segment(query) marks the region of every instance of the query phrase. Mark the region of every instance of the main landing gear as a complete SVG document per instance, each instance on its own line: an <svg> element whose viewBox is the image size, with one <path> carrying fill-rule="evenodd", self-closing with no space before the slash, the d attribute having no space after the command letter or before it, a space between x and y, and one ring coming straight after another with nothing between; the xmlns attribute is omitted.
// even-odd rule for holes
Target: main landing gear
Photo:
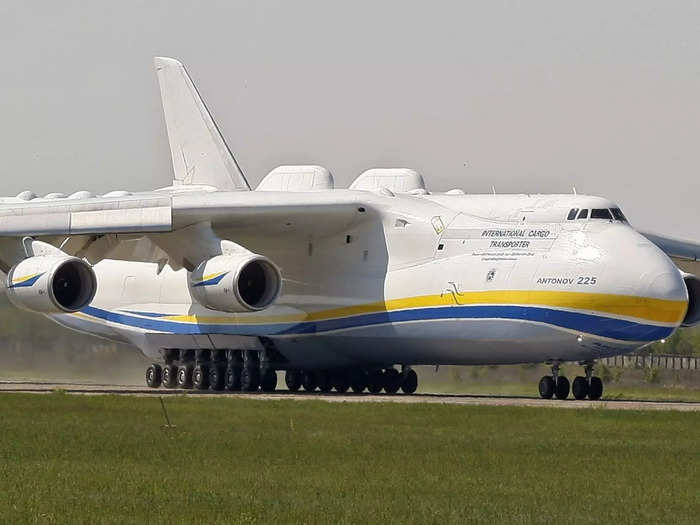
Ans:
<svg viewBox="0 0 700 525"><path fill-rule="evenodd" d="M401 371L391 367L384 369L377 369L367 370L354 368L350 369L326 370L287 370L285 376L285 382L288 389L293 393L302 389L307 392L316 392L329 393L333 391L344 394L350 390L355 393L361 393L365 391L376 395L383 391L389 394L394 394L400 391L406 394L412 394L416 391L418 384L418 378L416 372L409 367L403 366Z"/></svg>
<svg viewBox="0 0 700 525"><path fill-rule="evenodd" d="M266 360L261 360L259 352L235 350L184 350L168 349L163 352L165 365L151 364L146 370L146 384L153 389L157 387L219 391L274 392L277 388L277 370ZM402 366L400 370L393 367L366 370L361 368L341 369L287 369L285 375L285 383L290 392L300 391L328 393L367 392L375 394L383 392L390 394L402 393L412 394L417 390L418 380L416 372L408 366Z"/></svg>
<svg viewBox="0 0 700 525"><path fill-rule="evenodd" d="M147 367L145 376L147 386L153 388L164 387L170 389L174 388L219 391L255 391L259 389L269 392L275 391L277 384L277 371L267 363L260 363L258 352L237 350L188 350L168 349L163 351L165 364L161 365L154 363Z"/></svg>
<svg viewBox="0 0 700 525"><path fill-rule="evenodd" d="M566 399L571 391L575 399L580 400L587 398L591 400L597 400L602 396L603 390L603 385L602 380L598 377L593 375L594 361L586 361L581 363L584 367L585 373L585 377L577 376L571 386L567 378L559 374L560 362L556 361L552 363L552 375L542 377L539 383L539 392L541 397L545 399L550 399L555 396L558 399Z"/></svg>

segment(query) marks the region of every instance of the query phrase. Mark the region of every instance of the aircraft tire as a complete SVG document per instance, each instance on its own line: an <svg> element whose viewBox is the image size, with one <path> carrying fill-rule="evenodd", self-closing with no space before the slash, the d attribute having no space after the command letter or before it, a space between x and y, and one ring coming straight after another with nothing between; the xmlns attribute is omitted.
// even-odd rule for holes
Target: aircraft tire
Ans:
<svg viewBox="0 0 700 525"><path fill-rule="evenodd" d="M192 375L192 381L193 387L199 390L204 390L208 388L209 384L209 368L205 365L196 365L193 370Z"/></svg>
<svg viewBox="0 0 700 525"><path fill-rule="evenodd" d="M406 394L413 394L417 389L418 384L418 380L417 373L413 369L409 369L406 374L401 383L401 390Z"/></svg>
<svg viewBox="0 0 700 525"><path fill-rule="evenodd" d="M316 378L316 382L320 391L324 393L329 393L333 387L330 374L327 370L316 370L315 373Z"/></svg>
<svg viewBox="0 0 700 525"><path fill-rule="evenodd" d="M383 375L383 387L384 391L388 394L393 394L397 393L401 385L402 380L400 372L394 368L386 369Z"/></svg>
<svg viewBox="0 0 700 525"><path fill-rule="evenodd" d="M589 386L586 378L581 376L577 376L573 381L571 390L573 395L575 399L579 400L583 400L588 396L589 390Z"/></svg>
<svg viewBox="0 0 700 525"><path fill-rule="evenodd" d="M591 378L589 387L588 396L590 400L597 400L601 398L604 389L602 380L599 377L595 376Z"/></svg>
<svg viewBox="0 0 700 525"><path fill-rule="evenodd" d="M261 375L260 384L262 392L273 392L276 390L277 382L277 374L275 370L271 368L267 368Z"/></svg>
<svg viewBox="0 0 700 525"><path fill-rule="evenodd" d="M193 369L192 365L188 364L189 365L182 365L176 369L176 383L178 387L184 389L188 389L192 388L192 384Z"/></svg>
<svg viewBox="0 0 700 525"><path fill-rule="evenodd" d="M234 366L227 366L225 373L225 389L229 391L237 391L241 390L241 368Z"/></svg>
<svg viewBox="0 0 700 525"><path fill-rule="evenodd" d="M162 381L162 369L160 365L154 363L147 367L145 377L147 386L151 388L157 388L161 385Z"/></svg>
<svg viewBox="0 0 700 525"><path fill-rule="evenodd" d="M313 371L309 370L302 371L302 378L301 380L304 390L308 392L312 392L316 390L317 386L316 379L316 375Z"/></svg>
<svg viewBox="0 0 700 525"><path fill-rule="evenodd" d="M296 370L287 370L285 373L285 383L287 387L290 392L295 392L299 390L302 384L302 375L300 371Z"/></svg>
<svg viewBox="0 0 700 525"><path fill-rule="evenodd" d="M177 379L177 367L174 365L167 365L162 368L161 378L162 380L162 385L166 388L174 388L178 386Z"/></svg>
<svg viewBox="0 0 700 525"><path fill-rule="evenodd" d="M350 386L348 374L345 370L341 370L333 373L332 378L333 388L339 393L346 393Z"/></svg>
<svg viewBox="0 0 700 525"><path fill-rule="evenodd" d="M376 394L380 393L383 387L384 383L383 372L380 370L375 370L370 372L369 372L367 380L367 389L369 393Z"/></svg>
<svg viewBox="0 0 700 525"><path fill-rule="evenodd" d="M209 386L211 390L216 391L220 391L224 389L225 383L225 374L226 368L220 365L212 365L209 370Z"/></svg>
<svg viewBox="0 0 700 525"><path fill-rule="evenodd" d="M351 371L349 376L350 384L351 389L356 393L362 393L367 387L367 371L360 369L356 369Z"/></svg>
<svg viewBox="0 0 700 525"><path fill-rule="evenodd" d="M557 398L558 399L562 400L566 399L569 395L570 389L570 384L568 379L564 376L559 376L556 384L554 393Z"/></svg>
<svg viewBox="0 0 700 525"><path fill-rule="evenodd" d="M539 390L540 396L544 399L550 399L553 397L555 388L554 380L552 376L543 376L539 383Z"/></svg>
<svg viewBox="0 0 700 525"><path fill-rule="evenodd" d="M241 375L241 390L246 392L250 392L257 391L260 384L260 373L259 368L255 367L246 367L248 366L242 368Z"/></svg>

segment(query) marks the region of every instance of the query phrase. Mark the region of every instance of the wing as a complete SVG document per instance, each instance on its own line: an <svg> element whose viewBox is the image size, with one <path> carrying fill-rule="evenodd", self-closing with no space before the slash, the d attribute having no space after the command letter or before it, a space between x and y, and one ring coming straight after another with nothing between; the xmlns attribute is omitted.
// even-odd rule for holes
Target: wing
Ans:
<svg viewBox="0 0 700 525"><path fill-rule="evenodd" d="M139 194L130 194L126 192L117 192L103 196L94 196L84 191L70 197L36 198L26 201L19 197L0 201L0 237L11 237L57 235L76 235L96 233L143 232L168 231L172 229L172 196L155 192Z"/></svg>
<svg viewBox="0 0 700 525"><path fill-rule="evenodd" d="M220 239L259 238L283 236L305 242L314 237L322 237L347 228L353 221L366 220L375 204L370 193L349 191L299 192L227 192L185 191L173 189L168 192L155 192L114 196L88 196L69 198L32 199L28 201L17 198L0 200L0 269L7 269L25 256L20 241L22 237L37 237L63 249L67 253L84 257L94 263L103 258L161 261L166 257L173 267L188 266L183 260L195 261L217 252Z"/></svg>
<svg viewBox="0 0 700 525"><path fill-rule="evenodd" d="M642 232L642 234L655 244L671 258L681 270L700 276L700 244L680 240L661 236L654 234Z"/></svg>

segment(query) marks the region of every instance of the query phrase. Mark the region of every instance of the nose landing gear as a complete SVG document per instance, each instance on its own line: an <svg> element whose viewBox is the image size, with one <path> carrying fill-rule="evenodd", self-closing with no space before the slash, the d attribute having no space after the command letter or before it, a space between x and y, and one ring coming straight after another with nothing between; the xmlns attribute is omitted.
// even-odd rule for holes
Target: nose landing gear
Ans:
<svg viewBox="0 0 700 525"><path fill-rule="evenodd" d="M582 400L587 397L591 400L597 400L602 396L603 390L603 385L602 380L598 377L593 375L594 361L586 361L579 364L584 365L585 377L579 376L575 378L573 388L573 395L578 400Z"/></svg>
<svg viewBox="0 0 700 525"><path fill-rule="evenodd" d="M556 361L552 363L552 375L542 377L539 383L539 392L541 397L545 399L550 399L555 396L558 399L567 399L570 390L576 400L582 400L587 398L591 400L596 400L601 398L603 391L603 381L598 377L593 375L594 361L585 361L578 364L584 365L585 377L579 375L575 378L571 387L567 378L559 374L560 362Z"/></svg>
<svg viewBox="0 0 700 525"><path fill-rule="evenodd" d="M552 374L551 376L543 376L539 383L539 392L541 397L545 399L550 399L555 396L558 399L565 399L568 397L570 390L570 385L569 381L565 376L559 375L560 363L559 361L554 361L551 366Z"/></svg>

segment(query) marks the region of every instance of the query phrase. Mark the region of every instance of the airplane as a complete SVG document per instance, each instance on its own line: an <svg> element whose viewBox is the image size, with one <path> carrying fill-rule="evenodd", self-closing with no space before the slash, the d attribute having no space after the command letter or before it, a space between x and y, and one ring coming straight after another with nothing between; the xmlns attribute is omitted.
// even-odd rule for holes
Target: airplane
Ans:
<svg viewBox="0 0 700 525"><path fill-rule="evenodd" d="M598 359L634 351L671 336L677 328L700 324L699 244L636 232L614 201L589 195L477 195L458 190L430 192L420 174L408 168L376 168L365 171L346 189L335 188L332 174L322 166L281 166L273 169L253 191L182 63L159 56L155 61L172 159L173 185L147 192L116 190L100 195L85 191L38 196L29 190L0 201L0 269L7 274L6 294L15 306L44 315L71 329L135 346L154 361L144 373L148 387L227 391L275 391L279 370L289 391L414 393L419 385L415 365L483 365L547 363L552 369L538 384L541 398L600 399L604 385L593 369ZM584 370L571 383L559 370L563 362L577 362Z"/></svg>

